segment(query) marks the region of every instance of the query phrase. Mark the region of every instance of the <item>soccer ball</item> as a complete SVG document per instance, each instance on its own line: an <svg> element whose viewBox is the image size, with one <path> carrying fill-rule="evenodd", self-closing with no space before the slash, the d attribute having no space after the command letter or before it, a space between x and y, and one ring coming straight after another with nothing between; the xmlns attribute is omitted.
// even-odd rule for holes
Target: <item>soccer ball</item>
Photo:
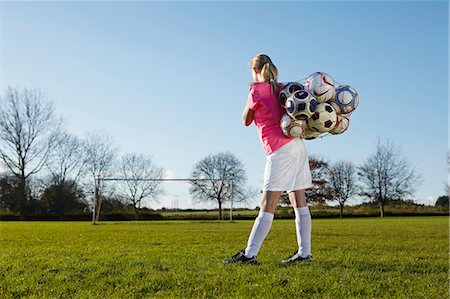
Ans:
<svg viewBox="0 0 450 299"><path fill-rule="evenodd" d="M349 126L350 119L348 116L342 115L337 115L337 119L335 127L330 131L330 133L336 135L344 133L348 128Z"/></svg>
<svg viewBox="0 0 450 299"><path fill-rule="evenodd" d="M312 116L316 110L317 102L315 98L307 91L296 91L286 99L286 110L289 115L293 118L297 120L305 120Z"/></svg>
<svg viewBox="0 0 450 299"><path fill-rule="evenodd" d="M292 119L289 115L286 114L282 117L280 125L284 134L289 137L293 138L297 138L301 136L304 132L307 127L307 125L306 121L302 120L296 120Z"/></svg>
<svg viewBox="0 0 450 299"><path fill-rule="evenodd" d="M340 86L336 89L336 95L334 99L330 103L338 114L346 114L351 112L355 110L359 103L359 95L353 87L346 85Z"/></svg>
<svg viewBox="0 0 450 299"><path fill-rule="evenodd" d="M317 132L312 130L309 128L308 127L300 137L303 139L308 140L312 140L318 137L322 134L321 132Z"/></svg>
<svg viewBox="0 0 450 299"><path fill-rule="evenodd" d="M306 84L313 96L321 103L331 100L335 97L335 89L334 85L335 83L333 78L329 75L325 73L321 72L316 72L309 76L306 81Z"/></svg>
<svg viewBox="0 0 450 299"><path fill-rule="evenodd" d="M286 84L280 92L279 94L279 98L282 106L285 107L285 105L287 98L297 91L304 90L306 89L304 85L300 83L296 82L290 82Z"/></svg>
<svg viewBox="0 0 450 299"><path fill-rule="evenodd" d="M332 130L336 124L337 119L337 115L335 110L330 104L326 103L319 103L317 106L315 111L312 116L308 120L308 125L311 130L318 132L328 132Z"/></svg>

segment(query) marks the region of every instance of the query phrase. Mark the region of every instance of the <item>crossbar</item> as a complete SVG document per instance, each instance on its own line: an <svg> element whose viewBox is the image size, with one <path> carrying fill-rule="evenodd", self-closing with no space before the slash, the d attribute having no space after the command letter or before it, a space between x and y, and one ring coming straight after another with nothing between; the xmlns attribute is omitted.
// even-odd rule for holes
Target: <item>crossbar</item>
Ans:
<svg viewBox="0 0 450 299"><path fill-rule="evenodd" d="M232 181L232 179L195 179L191 178L185 179L179 179L175 178L171 179L136 179L118 178L98 178L95 180L100 181Z"/></svg>
<svg viewBox="0 0 450 299"><path fill-rule="evenodd" d="M233 179L215 179L217 178L207 179L182 178L162 179L138 179L116 178L101 178L97 177L95 180L98 182L103 181L187 181L191 182L200 181L222 181L231 182L231 188L233 188ZM93 184L95 185L95 194L93 202L93 217L92 221L94 225L95 223L96 201L98 199L96 198L97 192L97 184ZM231 199L230 210L230 221L232 221L233 201L232 197Z"/></svg>

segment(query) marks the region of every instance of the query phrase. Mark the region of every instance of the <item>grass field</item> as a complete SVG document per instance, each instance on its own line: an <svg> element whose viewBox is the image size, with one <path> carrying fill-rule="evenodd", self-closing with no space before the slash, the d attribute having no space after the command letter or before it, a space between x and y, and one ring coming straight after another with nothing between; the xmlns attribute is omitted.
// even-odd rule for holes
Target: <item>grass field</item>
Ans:
<svg viewBox="0 0 450 299"><path fill-rule="evenodd" d="M95 226L85 222L0 222L0 298L146 298L151 297L176 298L347 298L351 297L374 298L388 297L411 298L449 298L448 274L449 270L449 217L394 217L390 218L324 219L313 219L313 249L314 261L309 264L281 265L280 259L289 256L295 248L296 240L293 220L275 220L271 230L259 254L260 265L224 265L221 261L244 247L253 221L226 222L211 221L205 222L184 221L160 222L107 222Z"/></svg>

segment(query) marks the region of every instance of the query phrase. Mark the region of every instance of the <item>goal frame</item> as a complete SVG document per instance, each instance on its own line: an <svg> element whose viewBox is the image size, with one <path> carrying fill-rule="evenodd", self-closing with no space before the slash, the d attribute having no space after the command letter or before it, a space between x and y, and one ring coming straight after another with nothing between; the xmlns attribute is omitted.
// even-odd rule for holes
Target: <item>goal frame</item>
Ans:
<svg viewBox="0 0 450 299"><path fill-rule="evenodd" d="M92 220L92 224L96 224L96 208L97 196L100 196L100 189L96 186L100 186L100 181L159 181L166 182L175 181L182 182L205 181L222 181L230 183L231 191L233 191L233 179L205 179L183 178L177 178L155 179L149 179L139 178L135 179L119 178L106 178L96 177L94 183L94 190L93 205ZM230 200L230 221L234 220L233 219L232 213L233 211L233 198L231 195Z"/></svg>

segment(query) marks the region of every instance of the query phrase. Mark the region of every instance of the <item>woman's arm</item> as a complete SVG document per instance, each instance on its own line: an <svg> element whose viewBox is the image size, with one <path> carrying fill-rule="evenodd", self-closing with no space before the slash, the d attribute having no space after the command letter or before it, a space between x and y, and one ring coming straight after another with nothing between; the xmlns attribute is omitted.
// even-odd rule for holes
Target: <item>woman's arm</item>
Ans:
<svg viewBox="0 0 450 299"><path fill-rule="evenodd" d="M245 126L248 126L253 122L254 118L254 110L251 109L246 106L245 107L242 116L243 122Z"/></svg>

